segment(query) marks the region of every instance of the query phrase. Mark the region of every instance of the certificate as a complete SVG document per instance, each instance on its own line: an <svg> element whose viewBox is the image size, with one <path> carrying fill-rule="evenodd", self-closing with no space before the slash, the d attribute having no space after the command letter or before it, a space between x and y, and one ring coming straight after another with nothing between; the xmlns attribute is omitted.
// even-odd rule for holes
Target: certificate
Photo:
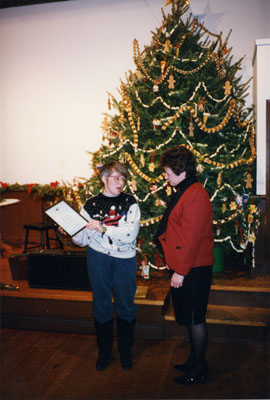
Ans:
<svg viewBox="0 0 270 400"><path fill-rule="evenodd" d="M44 212L55 222L61 227L63 228L68 235L73 236L80 231L87 225L88 221L77 212L64 201L61 201Z"/></svg>

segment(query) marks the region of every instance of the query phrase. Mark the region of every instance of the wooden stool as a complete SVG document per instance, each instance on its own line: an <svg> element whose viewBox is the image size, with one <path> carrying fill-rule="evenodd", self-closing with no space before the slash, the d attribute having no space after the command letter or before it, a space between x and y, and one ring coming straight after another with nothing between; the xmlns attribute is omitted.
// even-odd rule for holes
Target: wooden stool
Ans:
<svg viewBox="0 0 270 400"><path fill-rule="evenodd" d="M41 223L24 224L24 229L26 229L25 241L24 246L24 251L22 252L26 253L28 249L30 249L40 247L44 250L46 244L47 249L50 249L50 240L53 240L58 242L60 248L63 249L63 245L57 234L57 229L55 225L50 223L40 222ZM29 232L32 230L33 231L39 231L40 233L40 243L29 247L29 244L33 244L38 242L31 242L28 240L29 236ZM55 232L55 237L49 237L49 231L52 230ZM44 237L44 233L45 235L45 240Z"/></svg>

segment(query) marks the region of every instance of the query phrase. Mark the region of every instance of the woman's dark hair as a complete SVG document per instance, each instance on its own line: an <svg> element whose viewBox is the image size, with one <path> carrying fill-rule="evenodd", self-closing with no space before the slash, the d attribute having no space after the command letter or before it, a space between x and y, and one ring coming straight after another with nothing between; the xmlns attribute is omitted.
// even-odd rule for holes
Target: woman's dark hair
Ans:
<svg viewBox="0 0 270 400"><path fill-rule="evenodd" d="M160 167L163 169L166 167L170 168L176 175L180 175L182 172L186 171L186 176L192 176L196 175L196 163L195 158L190 150L189 150L183 146L176 146L170 149L169 149L162 154L159 163Z"/></svg>

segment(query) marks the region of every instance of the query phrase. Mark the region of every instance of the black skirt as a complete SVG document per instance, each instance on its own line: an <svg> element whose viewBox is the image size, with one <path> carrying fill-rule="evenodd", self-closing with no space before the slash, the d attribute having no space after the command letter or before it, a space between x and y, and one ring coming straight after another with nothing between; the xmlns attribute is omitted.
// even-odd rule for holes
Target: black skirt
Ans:
<svg viewBox="0 0 270 400"><path fill-rule="evenodd" d="M205 266L201 267L198 267L191 269L187 276L185 276L182 288L171 288L172 301L176 320L180 325L190 325L194 324L196 325L205 322L206 313L209 295L212 279L212 266Z"/></svg>

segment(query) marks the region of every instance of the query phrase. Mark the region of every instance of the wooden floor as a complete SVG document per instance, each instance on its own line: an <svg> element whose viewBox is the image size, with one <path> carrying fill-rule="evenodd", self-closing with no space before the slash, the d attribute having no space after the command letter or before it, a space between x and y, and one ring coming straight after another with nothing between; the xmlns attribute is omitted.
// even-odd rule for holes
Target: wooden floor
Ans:
<svg viewBox="0 0 270 400"><path fill-rule="evenodd" d="M225 273L214 275L208 317L210 335L207 356L210 368L207 382L190 387L175 384L172 379L180 374L173 368L174 363L184 362L189 355L189 347L184 327L180 332L169 306L163 317L167 334L162 338L146 339L139 335L135 339L133 352L134 366L129 372L121 369L115 338L114 351L115 357L109 368L103 372L98 372L95 367L97 352L95 336L90 334L67 333L59 331L41 330L35 326L27 330L3 328L0 331L1 356L0 400L44 400L145 399L270 399L270 373L269 308L270 276L247 275L244 271L225 271ZM26 280L13 281L7 257L0 257L1 265L1 282L21 285L19 291L2 290L1 298L5 300L5 308L13 299L16 313L21 306L20 300L28 299L30 307L35 299L56 301L59 297L79 303L81 309L84 304L90 304L91 292L57 291L46 289L30 289ZM155 306L161 309L166 294L169 289L168 280L165 275L159 276L153 274L149 282L138 278L139 285L150 287L146 299L137 298L138 305L145 303L146 307ZM152 308L145 313L147 321L151 318ZM62 302L53 312L63 312ZM263 335L258 335L257 329L262 328ZM235 334L238 327L242 327L239 334ZM255 334L251 336L252 328L256 329ZM218 326L223 330L219 336ZM248 330L248 335L242 334ZM13 251L20 252L21 248Z"/></svg>
<svg viewBox="0 0 270 400"><path fill-rule="evenodd" d="M106 399L269 399L270 394L269 385L269 344L265 343L238 341L217 341L210 340L208 347L207 356L210 368L207 382L189 387L175 384L172 380L180 374L173 368L173 364L184 361L188 357L189 348L186 340L175 337L164 340L148 340L136 339L133 352L134 358L134 364L132 369L128 371L123 370L120 365L118 352L115 341L114 360L108 369L102 372L98 372L95 367L97 354L95 337L90 335L2 329L0 333L1 345L1 381L0 392L1 400L77 400Z"/></svg>

